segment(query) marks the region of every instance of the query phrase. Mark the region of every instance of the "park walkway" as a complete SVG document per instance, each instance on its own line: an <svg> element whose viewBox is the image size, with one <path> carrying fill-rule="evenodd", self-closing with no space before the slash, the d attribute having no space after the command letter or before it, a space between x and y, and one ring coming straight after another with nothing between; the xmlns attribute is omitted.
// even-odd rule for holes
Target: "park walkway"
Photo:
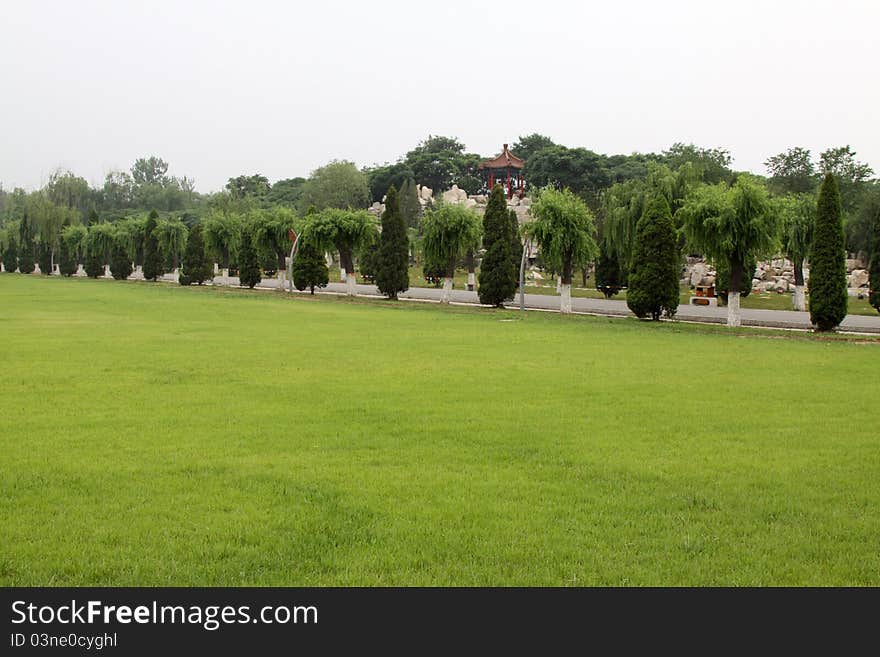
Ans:
<svg viewBox="0 0 880 657"><path fill-rule="evenodd" d="M809 312L752 309L742 308L741 313L743 326L797 329L811 329ZM574 312L607 316L632 316L625 301L572 297L572 308ZM724 324L727 318L727 308L684 305L679 305L676 318L687 321ZM863 333L880 334L880 314L874 316L848 315L841 326L841 330ZM525 294L525 308L536 310L559 310L559 297L553 295ZM437 288L426 288L414 287L398 296L403 299L439 302L441 290ZM464 290L452 290L451 297L452 303L479 305L477 293ZM374 285L359 284L356 288L358 296L370 297L381 296ZM347 291L344 283L331 283L322 291L337 294L343 294ZM259 287L278 288L278 279L266 279ZM507 304L511 308L519 308L518 295L514 302ZM230 284L237 285L239 280L230 276Z"/></svg>

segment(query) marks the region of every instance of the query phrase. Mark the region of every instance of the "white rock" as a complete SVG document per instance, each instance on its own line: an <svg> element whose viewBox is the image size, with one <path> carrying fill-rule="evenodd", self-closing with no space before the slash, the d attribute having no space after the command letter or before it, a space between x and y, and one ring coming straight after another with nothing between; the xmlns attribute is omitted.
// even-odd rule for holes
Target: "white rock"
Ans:
<svg viewBox="0 0 880 657"><path fill-rule="evenodd" d="M852 271L849 277L849 287L856 288L868 286L869 281L869 274L867 270L861 269L857 269Z"/></svg>
<svg viewBox="0 0 880 657"><path fill-rule="evenodd" d="M699 262L694 264L690 275L690 285L693 287L699 285L701 280L706 276L707 272L707 266L703 263Z"/></svg>
<svg viewBox="0 0 880 657"><path fill-rule="evenodd" d="M442 197L445 202L452 203L460 203L467 200L467 193L459 188L456 184L453 184L452 188L442 194Z"/></svg>
<svg viewBox="0 0 880 657"><path fill-rule="evenodd" d="M419 186L419 196L421 200L428 201L433 198L433 190L426 186Z"/></svg>

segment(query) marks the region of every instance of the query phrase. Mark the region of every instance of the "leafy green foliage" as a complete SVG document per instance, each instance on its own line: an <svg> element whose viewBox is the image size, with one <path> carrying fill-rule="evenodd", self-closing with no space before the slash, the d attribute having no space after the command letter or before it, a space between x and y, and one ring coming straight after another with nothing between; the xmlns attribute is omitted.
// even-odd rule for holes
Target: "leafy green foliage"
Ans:
<svg viewBox="0 0 880 657"><path fill-rule="evenodd" d="M740 292L746 265L751 259L772 254L778 247L778 213L765 188L754 178L742 173L730 188L724 183L703 186L696 188L679 211L683 218L685 231L691 247L709 257L719 266L723 263L727 263L731 272L731 291Z"/></svg>
<svg viewBox="0 0 880 657"><path fill-rule="evenodd" d="M34 226L26 214L21 221L19 228L18 253L18 264L19 272L29 274L35 272L35 254L36 246L34 238Z"/></svg>
<svg viewBox="0 0 880 657"><path fill-rule="evenodd" d="M304 244L310 244L319 251L335 251L339 253L341 267L348 272L354 272L353 255L362 245L375 239L377 229L374 217L365 210L344 210L329 208L315 214L307 215L301 238Z"/></svg>
<svg viewBox="0 0 880 657"><path fill-rule="evenodd" d="M238 262L239 266L239 275L240 285L252 288L256 286L261 280L261 271L258 258L257 253L253 245L252 237L250 231L246 230L242 232L240 249Z"/></svg>
<svg viewBox="0 0 880 657"><path fill-rule="evenodd" d="M434 279L454 276L456 264L466 253L469 249L478 247L480 241L482 228L480 218L473 210L458 204L447 204L441 203L435 208L427 211L423 219L423 235L422 247L425 258L423 270L426 279Z"/></svg>
<svg viewBox="0 0 880 657"><path fill-rule="evenodd" d="M186 225L178 218L165 218L158 221L154 231L157 241L160 259L164 269L168 268L172 270L177 268L186 244L188 232Z"/></svg>
<svg viewBox="0 0 880 657"><path fill-rule="evenodd" d="M301 291L309 288L312 295L316 288L325 287L329 282L329 272L322 253L309 243L303 243L298 248L292 264L292 276L294 286ZM363 264L361 266L363 272Z"/></svg>
<svg viewBox="0 0 880 657"><path fill-rule="evenodd" d="M15 272L18 267L18 251L16 241L13 239L8 239L6 246L3 252L2 261L6 272Z"/></svg>
<svg viewBox="0 0 880 657"><path fill-rule="evenodd" d="M222 268L230 268L237 257L242 232L243 220L239 214L216 211L209 214L203 222L203 226L206 248L210 257L214 257Z"/></svg>
<svg viewBox="0 0 880 657"><path fill-rule="evenodd" d="M234 199L253 198L259 201L263 199L269 192L271 187L268 178L260 174L249 175L251 176L241 175L234 178L229 178L225 187Z"/></svg>
<svg viewBox="0 0 880 657"><path fill-rule="evenodd" d="M623 283L619 264L616 256L609 253L603 241L600 245L600 252L595 267L595 274L596 288L604 294L605 298L609 299L616 295L623 287Z"/></svg>
<svg viewBox="0 0 880 657"><path fill-rule="evenodd" d="M404 182L398 196L400 211L407 227L418 229L422 212L421 204L419 200L417 186L412 178L408 178Z"/></svg>
<svg viewBox="0 0 880 657"><path fill-rule="evenodd" d="M515 293L517 275L512 265L511 244L510 224L505 194L501 185L496 183L490 195L483 219L483 246L485 253L482 259L481 268L478 279L478 296L482 304L502 307L505 301L512 299Z"/></svg>
<svg viewBox="0 0 880 657"><path fill-rule="evenodd" d="M558 145L548 137L537 133L533 133L526 136L520 136L510 149L513 154L525 161L529 160L536 153L543 149L552 147Z"/></svg>
<svg viewBox="0 0 880 657"><path fill-rule="evenodd" d="M407 180L414 179L415 175L409 165L403 162L399 162L392 164L387 164L367 169L369 191L373 202L381 202L388 189L392 186L398 189L402 189ZM428 184L423 181L415 181L419 184Z"/></svg>
<svg viewBox="0 0 880 657"><path fill-rule="evenodd" d="M202 284L213 279L213 264L208 257L204 240L204 226L200 223L195 225L189 233L182 262L182 266L179 276L180 285Z"/></svg>
<svg viewBox="0 0 880 657"><path fill-rule="evenodd" d="M481 159L479 155L465 153L463 144L455 138L439 136L430 136L406 154L402 164L412 172L412 178L419 184L425 185L434 190L435 194L448 189L455 183L469 194L476 193L481 185L479 174L479 166Z"/></svg>
<svg viewBox="0 0 880 657"><path fill-rule="evenodd" d="M796 285L804 285L803 262L808 257L813 240L813 234L816 218L816 199L813 193L788 196L776 200L781 221L781 243L783 252L793 264Z"/></svg>
<svg viewBox="0 0 880 657"><path fill-rule="evenodd" d="M804 194L813 192L817 186L818 180L816 169L811 159L811 153L809 149L795 147L769 158L765 163L770 176L770 188L778 194Z"/></svg>
<svg viewBox="0 0 880 657"><path fill-rule="evenodd" d="M812 249L810 255L810 301L809 306L811 321L818 330L825 331L834 330L847 315L847 301L845 251L844 237L841 214L841 201L835 176L831 173L826 173L819 193Z"/></svg>
<svg viewBox="0 0 880 657"><path fill-rule="evenodd" d="M698 179L702 182L708 184L716 184L722 182L730 182L734 175L730 168L731 156L728 150L723 148L704 148L691 144L676 143L662 154L662 158L673 170L677 170L684 166L689 165L693 168Z"/></svg>
<svg viewBox="0 0 880 657"><path fill-rule="evenodd" d="M110 265L110 270L114 279L119 280L126 280L132 273L132 265L129 253L124 242L118 239L112 250Z"/></svg>
<svg viewBox="0 0 880 657"><path fill-rule="evenodd" d="M527 232L539 246L542 258L549 268L560 275L563 284L571 284L574 268L586 266L598 255L599 250L594 239L595 228L593 215L585 202L568 189L560 190L548 187L539 191L531 206L531 213L535 220L526 225Z"/></svg>
<svg viewBox="0 0 880 657"><path fill-rule="evenodd" d="M143 248L144 256L143 273L145 280L154 281L163 274L162 267L162 259L159 249L159 245L157 233L157 222L158 214L154 209L149 216L144 231L144 237Z"/></svg>
<svg viewBox="0 0 880 657"><path fill-rule="evenodd" d="M334 160L328 164L315 170L307 181L303 184L299 207L308 207L313 205L319 210L331 208L340 209L357 209L366 208L369 204L370 197L366 174L358 169L353 162Z"/></svg>
<svg viewBox="0 0 880 657"><path fill-rule="evenodd" d="M636 236L627 292L627 305L638 318L649 316L656 321L663 314L671 318L676 314L679 301L679 286L680 258L676 243L676 234L668 204L663 196L657 196L649 204L636 229Z"/></svg>
<svg viewBox="0 0 880 657"><path fill-rule="evenodd" d="M38 245L37 249L38 259L38 264L42 275L52 275L52 266L53 254L51 245L46 242L42 241Z"/></svg>
<svg viewBox="0 0 880 657"><path fill-rule="evenodd" d="M406 225L400 210L397 192L396 188L390 187L386 195L385 208L381 218L381 228L377 260L375 264L375 280L378 290L387 297L391 299L396 299L399 293L407 290L409 286L408 264L409 244Z"/></svg>

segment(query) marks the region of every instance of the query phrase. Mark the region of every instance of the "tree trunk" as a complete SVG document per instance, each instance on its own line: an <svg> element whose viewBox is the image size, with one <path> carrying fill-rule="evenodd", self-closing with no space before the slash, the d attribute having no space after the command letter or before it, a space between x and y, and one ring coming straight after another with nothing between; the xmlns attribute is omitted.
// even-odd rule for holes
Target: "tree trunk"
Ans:
<svg viewBox="0 0 880 657"><path fill-rule="evenodd" d="M742 262L730 262L730 274L728 296L728 306L727 327L737 327L741 326L740 298L740 292L744 266Z"/></svg>
<svg viewBox="0 0 880 657"><path fill-rule="evenodd" d="M347 271L345 267L341 265L340 266L340 281L343 282L347 281Z"/></svg>
<svg viewBox="0 0 880 657"><path fill-rule="evenodd" d="M474 291L475 287L475 255L472 249L469 249L466 254L466 263L468 271L467 287L468 291Z"/></svg>
<svg viewBox="0 0 880 657"><path fill-rule="evenodd" d="M440 303L447 304L450 302L451 293L453 286L453 277L445 276L443 286L441 294Z"/></svg>
<svg viewBox="0 0 880 657"><path fill-rule="evenodd" d="M561 293L560 312L563 314L571 314L572 310L571 293L572 271L572 263L569 258L564 264L562 273L559 279L560 295Z"/></svg>
<svg viewBox="0 0 880 657"><path fill-rule="evenodd" d="M347 295L352 297L356 296L356 278L355 274L351 272L346 272L346 291Z"/></svg>
<svg viewBox="0 0 880 657"><path fill-rule="evenodd" d="M795 281L795 290L793 302L794 308L797 311L806 311L805 296L805 290L803 268L803 262L794 262L793 264Z"/></svg>
<svg viewBox="0 0 880 657"><path fill-rule="evenodd" d="M344 252L340 251L340 268L341 276L346 285L346 292L348 296L356 296L356 277L354 272L353 259L353 255L349 252Z"/></svg>

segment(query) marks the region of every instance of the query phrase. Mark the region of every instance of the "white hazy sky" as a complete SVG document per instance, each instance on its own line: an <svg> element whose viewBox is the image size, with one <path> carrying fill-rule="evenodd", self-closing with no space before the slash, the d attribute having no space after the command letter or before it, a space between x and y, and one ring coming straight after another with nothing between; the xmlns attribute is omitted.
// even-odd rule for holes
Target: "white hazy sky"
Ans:
<svg viewBox="0 0 880 657"><path fill-rule="evenodd" d="M230 176L259 172L273 180L302 175L336 157L363 165L395 160L429 134L458 136L471 151L490 156L519 136L538 131L563 144L608 153L660 151L677 141L730 148L737 168L762 172L765 158L796 144L818 151L847 143L880 174L879 0L794 1L632 0L603 1L405 2L190 1L0 0L0 184L36 188L59 166L99 183L111 168L128 169L137 157L155 154L170 162L172 174L194 177L198 191L218 190Z"/></svg>

